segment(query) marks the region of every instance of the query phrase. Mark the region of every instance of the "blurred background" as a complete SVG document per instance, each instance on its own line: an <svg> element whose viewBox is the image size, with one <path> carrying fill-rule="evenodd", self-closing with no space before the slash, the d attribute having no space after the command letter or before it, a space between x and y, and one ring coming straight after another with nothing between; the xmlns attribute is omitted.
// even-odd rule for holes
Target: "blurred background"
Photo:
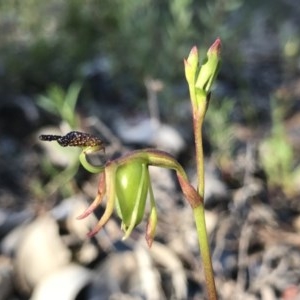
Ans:
<svg viewBox="0 0 300 300"><path fill-rule="evenodd" d="M206 165L206 209L217 288L220 299L300 299L300 184L300 5L298 0L259 1L231 0L172 0L121 1L117 0L50 0L0 0L0 300L47 299L206 299L204 281L191 210L183 198L173 173L155 168L151 169L154 190L159 212L159 220L156 239L150 251L144 242L145 224L139 225L130 239L123 241L118 218L113 217L102 231L90 240L86 236L103 211L102 206L95 215L81 221L75 219L97 195L98 176L89 174L78 164L79 149L59 147L56 143L39 142L39 134L65 134L73 129L88 132L100 137L106 143L106 156L94 156L95 164L137 148L154 147L171 152L186 169L192 182L196 183L192 126L189 97L184 75L183 60L194 45L198 46L201 59L218 36L222 41L222 65L212 95L204 129Z"/></svg>

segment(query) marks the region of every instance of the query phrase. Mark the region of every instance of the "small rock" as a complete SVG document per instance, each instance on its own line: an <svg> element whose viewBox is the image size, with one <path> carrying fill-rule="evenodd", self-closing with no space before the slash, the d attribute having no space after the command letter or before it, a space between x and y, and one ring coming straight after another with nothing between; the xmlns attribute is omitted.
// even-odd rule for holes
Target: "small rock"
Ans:
<svg viewBox="0 0 300 300"><path fill-rule="evenodd" d="M48 215L41 216L25 228L22 238L16 252L15 266L16 270L17 283L24 292L30 292L33 287L40 282L41 279L63 266L69 263L71 256L69 251L60 238L57 225L54 219Z"/></svg>
<svg viewBox="0 0 300 300"><path fill-rule="evenodd" d="M141 293L139 286L138 266L137 261L132 251L125 251L125 252L113 254L108 257L105 262L100 265L93 278L93 282L90 287L89 292L88 290L89 295L88 299L106 300L110 298L113 294L124 293L129 294L134 291L136 292L139 290Z"/></svg>
<svg viewBox="0 0 300 300"><path fill-rule="evenodd" d="M92 272L85 268L75 264L71 264L60 268L44 278L35 288L30 300L74 300L83 287L88 284L92 277Z"/></svg>

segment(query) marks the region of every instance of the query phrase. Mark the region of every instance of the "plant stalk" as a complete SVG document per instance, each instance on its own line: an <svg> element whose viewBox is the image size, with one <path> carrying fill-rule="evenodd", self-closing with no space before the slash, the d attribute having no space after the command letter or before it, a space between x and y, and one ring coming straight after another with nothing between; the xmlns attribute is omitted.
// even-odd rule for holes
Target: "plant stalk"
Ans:
<svg viewBox="0 0 300 300"><path fill-rule="evenodd" d="M202 204L193 209L194 216L197 230L200 251L202 259L207 290L209 300L217 300L217 295L210 252L209 242L206 227L205 217L204 202ZM196 152L197 172L197 190L201 198L204 199L205 184L204 169L204 158L202 136L202 127L206 109L205 101L203 101L203 105L199 107L193 107L193 123L194 127L195 147Z"/></svg>
<svg viewBox="0 0 300 300"><path fill-rule="evenodd" d="M217 300L217 294L215 285L214 276L211 259L210 253L210 249L208 239L206 228L205 217L204 205L201 205L193 209L193 212L195 220L197 231L200 251L202 260L207 290L208 298L210 300Z"/></svg>

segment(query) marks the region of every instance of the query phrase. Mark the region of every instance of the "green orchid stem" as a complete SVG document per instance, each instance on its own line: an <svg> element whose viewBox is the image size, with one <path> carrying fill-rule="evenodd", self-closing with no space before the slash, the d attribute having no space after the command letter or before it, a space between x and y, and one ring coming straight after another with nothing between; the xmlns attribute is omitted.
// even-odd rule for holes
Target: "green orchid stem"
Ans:
<svg viewBox="0 0 300 300"><path fill-rule="evenodd" d="M208 297L209 300L213 300L217 299L217 294L216 290L211 258L210 253L209 241L207 235L205 217L204 203L200 203L202 204L192 209L193 210L197 231L200 251L204 268L205 279L207 287ZM205 114L207 107L207 100L199 103L204 104L197 107L193 107L193 118L194 132L196 153L197 171L197 190L201 198L204 199L205 181L203 145L202 140L202 126Z"/></svg>
<svg viewBox="0 0 300 300"><path fill-rule="evenodd" d="M196 157L197 173L197 190L202 199L204 199L204 194L205 186L204 179L205 181L204 174L204 156L203 152L202 135L202 126L204 117L201 111L197 109L195 109L193 115L194 134L195 142Z"/></svg>
<svg viewBox="0 0 300 300"><path fill-rule="evenodd" d="M89 151L88 146L86 149L82 149L84 150L80 153L79 158L80 162L84 168L88 171L92 173L100 173L104 171L105 167L103 166L94 166L90 163L88 162L86 154L91 153L93 152L91 151Z"/></svg>
<svg viewBox="0 0 300 300"><path fill-rule="evenodd" d="M212 264L210 254L209 243L206 230L204 207L204 201L203 203L205 186L204 169L204 160L202 138L202 127L205 115L208 107L210 96L210 91L215 78L216 78L220 64L220 55L221 41L218 37L216 40L208 50L205 61L203 63L199 63L198 51L197 46L192 48L187 59L184 59L185 76L189 87L193 117L193 124L195 143L197 171L197 194L202 201L198 206L192 206L196 223L201 255L204 267L205 278L208 291L208 296L209 300L217 299L217 295L215 285Z"/></svg>
<svg viewBox="0 0 300 300"><path fill-rule="evenodd" d="M197 231L200 251L202 259L204 271L207 290L209 300L216 300L217 296L214 277L210 253L210 250L206 228L205 215L204 205L201 205L193 209L193 212L195 220Z"/></svg>

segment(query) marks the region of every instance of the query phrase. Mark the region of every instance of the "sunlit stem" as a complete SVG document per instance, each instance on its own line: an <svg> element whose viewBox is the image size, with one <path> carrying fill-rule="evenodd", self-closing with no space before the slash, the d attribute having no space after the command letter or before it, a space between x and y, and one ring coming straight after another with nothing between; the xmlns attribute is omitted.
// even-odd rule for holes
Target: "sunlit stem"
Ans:
<svg viewBox="0 0 300 300"><path fill-rule="evenodd" d="M95 150L91 150L88 146L87 148L83 149L79 156L79 159L83 167L88 171L92 173L99 173L104 171L105 167L106 166L95 166L88 162L87 158L87 154L94 152L95 152Z"/></svg>
<svg viewBox="0 0 300 300"><path fill-rule="evenodd" d="M211 259L210 250L206 227L204 206L202 203L200 206L193 208L193 210L198 236L200 251L204 268L205 278L207 287L208 297L209 300L213 300L217 299L217 295L215 285L212 263ZM202 132L202 128L204 117L206 112L209 99L202 99L205 101L200 101L200 105L196 109L193 106L193 117L194 133L196 154L197 170L197 190L201 198L204 199L205 183L204 161Z"/></svg>
<svg viewBox="0 0 300 300"><path fill-rule="evenodd" d="M196 155L197 177L197 190L199 194L204 199L205 184L204 163L203 142L202 132L202 128L204 116L203 116L204 105L202 106L200 110L199 108L193 109L193 119L194 133L195 147Z"/></svg>
<svg viewBox="0 0 300 300"><path fill-rule="evenodd" d="M173 169L181 173L183 177L187 179L187 175L182 167L176 160L173 156L168 153L164 151L153 149L151 148L147 149L148 148L144 149L133 151L117 159L119 165L127 161L134 161L146 164L146 165L155 166L166 168Z"/></svg>
<svg viewBox="0 0 300 300"><path fill-rule="evenodd" d="M193 212L197 230L199 245L201 255L203 264L204 271L207 290L209 300L216 300L217 298L214 276L211 259L209 243L207 233L205 220L205 216L204 205L200 205L192 210Z"/></svg>

